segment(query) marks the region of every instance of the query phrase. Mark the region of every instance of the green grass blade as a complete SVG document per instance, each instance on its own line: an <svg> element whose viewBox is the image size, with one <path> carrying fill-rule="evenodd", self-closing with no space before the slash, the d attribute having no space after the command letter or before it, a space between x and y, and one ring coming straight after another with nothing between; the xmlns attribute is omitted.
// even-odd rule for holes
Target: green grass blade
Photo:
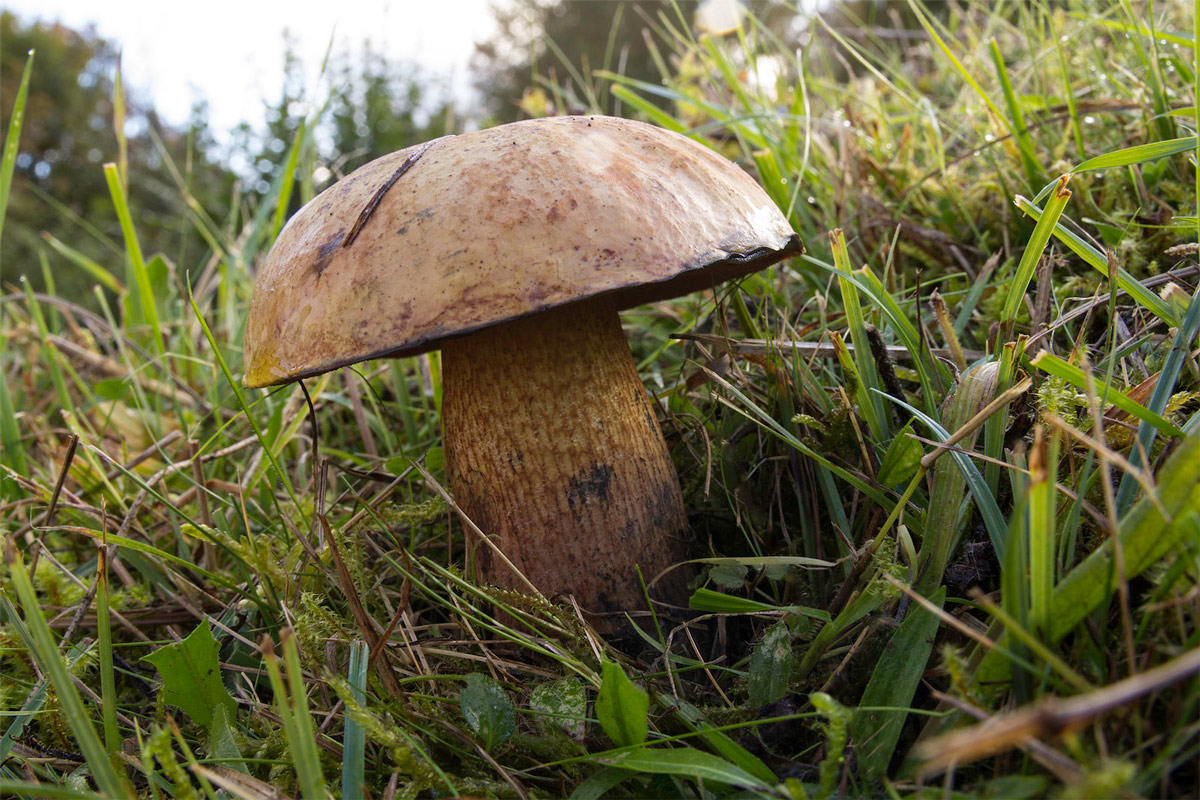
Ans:
<svg viewBox="0 0 1200 800"><path fill-rule="evenodd" d="M850 732L858 747L857 753L859 766L867 780L872 781L884 776L892 758L911 704L931 654L939 623L938 617L923 607L914 604L900 625L892 634L881 657L877 662L851 722ZM945 599L946 588L942 587L928 600L941 609Z"/></svg>
<svg viewBox="0 0 1200 800"><path fill-rule="evenodd" d="M1200 539L1200 483L1196 479L1196 464L1200 462L1200 430L1195 430L1181 443L1158 473L1157 500L1143 496L1120 521L1118 531L1125 561L1125 580L1132 580L1157 563L1182 544ZM1055 589L1051 610L1049 631L1044 636L1047 645L1053 646L1076 627L1115 591L1117 576L1113 567L1112 540L1104 542L1059 582ZM994 652L985 655L976 673L976 680L984 684L1007 681L1011 665L1004 653ZM998 644L1006 646L1011 642L1005 635Z"/></svg>
<svg viewBox="0 0 1200 800"><path fill-rule="evenodd" d="M0 235L2 235L3 225L10 196L16 161L19 151L19 139L23 124L27 102L28 88L31 76L35 53L31 50L28 55L11 114L9 126L4 145L3 155L0 159Z"/></svg>
<svg viewBox="0 0 1200 800"><path fill-rule="evenodd" d="M42 616L41 605L35 593L20 554L10 540L5 545L4 557L10 584L17 595L25 615L25 622L21 621L6 600L3 605L12 626L19 631L27 631L29 653L36 661L41 671L49 677L77 747L83 755L101 792L112 799L130 796L123 782L115 772L104 747L92 724L79 693L71 679L50 629Z"/></svg>
<svg viewBox="0 0 1200 800"><path fill-rule="evenodd" d="M322 799L326 797L326 790L316 746L316 735L309 716L304 682L296 642L290 631L285 629L281 637L286 675L286 682L280 671L279 660L273 653L265 653L265 661L276 702L276 709L283 722L291 756L291 762L296 769L303 797Z"/></svg>
<svg viewBox="0 0 1200 800"><path fill-rule="evenodd" d="M306 140L305 133L305 122L301 121L299 130L292 143L287 162L282 174L282 181L276 206L271 235L271 242L276 239L285 222L292 195L301 147Z"/></svg>
<svg viewBox="0 0 1200 800"><path fill-rule="evenodd" d="M831 250L838 275L846 321L854 346L853 358L858 377L854 388L859 409L866 421L875 440L887 440L889 432L883 402L873 391L878 392L881 386L868 342L862 308L855 284L847 279L852 272L843 231L835 228L829 235Z"/></svg>
<svg viewBox="0 0 1200 800"><path fill-rule="evenodd" d="M342 798L364 797L363 787L365 760L365 732L351 714L347 712L344 726L342 768ZM367 648L364 642L355 640L351 645L348 672L348 682L355 699L359 704L365 704L366 700L365 692L367 683Z"/></svg>
<svg viewBox="0 0 1200 800"><path fill-rule="evenodd" d="M1183 433L1178 427L1158 414L1135 401L1123 392L1112 386L1103 386L1098 400L1102 404L1111 404L1150 425L1167 436L1182 437ZM1047 351L1043 351L1030 362L1032 366L1061 379L1082 391L1087 391L1087 379L1082 369Z"/></svg>
<svg viewBox="0 0 1200 800"><path fill-rule="evenodd" d="M104 172L123 235L132 274L131 284L134 295L134 301L145 323L149 325L153 336L153 349L161 356L164 352L163 336L152 287L134 225L121 175L116 165L109 163L104 165Z"/></svg>
<svg viewBox="0 0 1200 800"><path fill-rule="evenodd" d="M1008 125L1014 137L1028 184L1031 189L1041 183L1043 174L1036 157L1034 146L1027 127L1023 111L1012 85L1011 80L997 41L993 38L990 43L990 50L1010 118Z"/></svg>
<svg viewBox="0 0 1200 800"><path fill-rule="evenodd" d="M1137 442L1130 460L1136 466L1144 466L1146 455L1150 453L1157 431L1162 429L1155 420L1166 422L1160 415L1164 412L1173 393L1180 374L1200 330L1200 291L1193 296L1189 309L1175 335L1171 349L1163 365L1145 413L1153 417L1143 418L1137 434ZM1136 481L1127 473L1122 478L1116 498L1118 513L1122 513L1128 506L1136 490Z"/></svg>
<svg viewBox="0 0 1200 800"><path fill-rule="evenodd" d="M1124 269L1118 267L1115 278L1120 288L1134 298L1138 303L1172 327L1178 327L1178 320L1174 312L1167 303L1140 283ZM1054 235L1083 260L1106 277L1112 279L1105 255L1065 227L1061 222L1054 226ZM1018 196L1013 202L1025 213L1037 220L1044 214L1043 210L1024 197Z"/></svg>
<svg viewBox="0 0 1200 800"><path fill-rule="evenodd" d="M1051 435L1048 442L1039 435L1030 453L1030 475L1027 506L1028 512L1030 619L1035 630L1044 631L1048 626L1052 602L1055 576L1056 528L1056 481L1052 478L1058 474L1058 437Z"/></svg>
<svg viewBox="0 0 1200 800"><path fill-rule="evenodd" d="M966 68L939 33L936 27L918 0L909 0L909 6L923 28L933 41L936 46L951 63L959 74L981 99L992 113L996 119L1004 124L1010 133L1015 133L1007 119L992 99Z"/></svg>
<svg viewBox="0 0 1200 800"><path fill-rule="evenodd" d="M1001 318L1002 323L1013 324L1024 299L1026 290L1032 279L1038 263L1049 241L1052 232L1072 195L1066 186L1070 176L1064 175L1058 179L1057 190L1047 203L1042 213L1038 218L1029 242L1024 251L1015 275L1007 285L1007 292Z"/></svg>
<svg viewBox="0 0 1200 800"><path fill-rule="evenodd" d="M92 259L47 232L43 232L42 237L52 248L80 268L94 280L114 293L119 295L125 291L125 286L108 270Z"/></svg>

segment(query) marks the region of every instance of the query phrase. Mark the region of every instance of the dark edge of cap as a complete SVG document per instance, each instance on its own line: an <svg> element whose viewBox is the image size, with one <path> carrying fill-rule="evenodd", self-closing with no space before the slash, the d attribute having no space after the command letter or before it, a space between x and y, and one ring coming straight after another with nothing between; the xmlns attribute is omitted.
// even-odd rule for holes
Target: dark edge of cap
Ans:
<svg viewBox="0 0 1200 800"><path fill-rule="evenodd" d="M805 252L802 240L798 234L792 233L779 248L760 247L741 253L730 253L716 260L685 268L671 277L651 282L616 288L573 299L564 303L550 304L525 313L459 330L436 333L409 342L399 347L382 349L363 356L330 362L272 382L256 385L242 384L249 389L259 389L282 385L317 376L344 367L380 358L398 358L416 355L436 349L439 341L469 335L478 331L555 308L563 307L604 297L611 297L620 310L681 296L730 280L739 278Z"/></svg>

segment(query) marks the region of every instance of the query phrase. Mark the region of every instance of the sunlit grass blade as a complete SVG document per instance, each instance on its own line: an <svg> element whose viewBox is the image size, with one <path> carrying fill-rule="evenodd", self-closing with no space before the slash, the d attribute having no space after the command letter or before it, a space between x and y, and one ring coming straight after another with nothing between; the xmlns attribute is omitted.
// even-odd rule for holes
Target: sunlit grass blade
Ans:
<svg viewBox="0 0 1200 800"><path fill-rule="evenodd" d="M1178 447L1158 473L1157 498L1142 497L1120 521L1118 532L1125 562L1125 580L1132 580L1186 542L1194 542L1200 534L1200 485L1195 478L1195 465L1200 462L1200 431L1193 431ZM1111 538L1099 546L1061 580L1056 586L1049 616L1049 629L1044 635L1045 644L1052 646L1077 627L1082 620L1114 593L1117 577L1113 566L1112 542ZM1010 665L1005 655L993 652L985 656L976 673L976 680L983 682L1002 681L1007 678Z"/></svg>
<svg viewBox="0 0 1200 800"><path fill-rule="evenodd" d="M303 143L307 140L305 134L305 122L301 121L299 131L292 143L286 164L282 172L282 183L279 192L270 240L274 241L282 228L286 218L290 203L297 170L297 164Z"/></svg>
<svg viewBox="0 0 1200 800"><path fill-rule="evenodd" d="M1005 300L1001 320L1010 325L1014 322L1025 298L1025 293L1053 231L1072 194L1066 187L1070 176L1064 175L1058 179L1057 190L1047 203L1042 213L1038 218L1013 279L1007 284Z"/></svg>
<svg viewBox="0 0 1200 800"><path fill-rule="evenodd" d="M917 18L922 27L945 57L950 61L955 70L980 98L991 112L996 120L1001 122L1008 128L1007 133L1014 133L1007 119L989 95L967 69L938 31L935 24L928 14L919 0L908 0L909 7Z"/></svg>
<svg viewBox="0 0 1200 800"><path fill-rule="evenodd" d="M1111 276L1107 260L1104 254L1082 239L1059 222L1054 226L1053 235L1064 243L1070 250L1103 275L1111 279L1115 278L1120 288L1134 298L1138 303L1172 327L1176 327L1179 321L1168 304L1140 283L1126 271L1118 266L1116 276ZM1018 208L1036 220L1040 220L1044 211L1026 198L1018 196L1014 201Z"/></svg>
<svg viewBox="0 0 1200 800"><path fill-rule="evenodd" d="M1198 143L1198 137L1192 136L1138 145L1109 152L1086 160L1073 167L1068 174L1072 175L1090 171L1129 166L1150 162L1173 155L1194 151ZM1052 182L1043 187L1031 201L1037 204L1051 192L1056 184Z"/></svg>
<svg viewBox="0 0 1200 800"><path fill-rule="evenodd" d="M1028 523L1030 607L1030 621L1035 630L1043 631L1048 626L1055 578L1056 526L1056 477L1058 470L1058 436L1043 437L1040 427L1028 460L1030 472L1027 503Z"/></svg>
<svg viewBox="0 0 1200 800"><path fill-rule="evenodd" d="M855 347L853 356L858 375L855 392L860 412L867 422L873 437L877 440L887 439L889 429L882 402L872 391L878 391L881 386L867 339L865 322L856 286L847 279L852 271L842 229L835 229L830 234L830 246L838 276L846 321Z"/></svg>
<svg viewBox="0 0 1200 800"><path fill-rule="evenodd" d="M149 325L152 333L154 351L161 356L164 352L162 331L155 302L153 290L128 204L126 193L119 171L115 163L104 164L105 175L124 238L132 278L126 282L132 287L135 304L140 313L142 322Z"/></svg>

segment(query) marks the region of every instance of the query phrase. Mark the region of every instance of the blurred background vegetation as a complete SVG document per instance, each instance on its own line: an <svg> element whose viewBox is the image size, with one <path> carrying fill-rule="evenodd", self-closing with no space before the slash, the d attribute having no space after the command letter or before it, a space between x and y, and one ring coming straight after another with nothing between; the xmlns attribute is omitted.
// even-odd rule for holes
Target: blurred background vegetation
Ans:
<svg viewBox="0 0 1200 800"><path fill-rule="evenodd" d="M114 95L120 70L119 43L105 40L92 29L79 29L0 11L0 119L8 121L28 51L38 52L0 258L3 281L24 275L37 290L45 288L48 271L60 295L89 306L94 302L89 275L71 265L83 259L123 258L119 226L100 165L127 158L125 174L137 176L128 189L145 250L198 271L213 252L190 218L201 212L227 232L238 230L271 190L312 101L326 105L302 162L312 168L296 178L318 191L373 158L437 136L533 116L598 110L621 114L621 102L611 96L609 81L591 77L594 71L610 71L638 81L663 82L672 70L655 38L663 32L663 17L689 29L697 7L696 0L592 0L585 2L512 1L495 7L497 36L478 44L470 66L477 95L466 108L462 98L454 98L441 78L366 41L331 52L319 91L305 85L304 66L289 47L280 66L284 79L280 97L264 97L262 120L247 120L232 132L211 129L206 101L197 101L186 124L172 124L158 115L149 97L122 86L127 153L120 152L114 125ZM905 3L858 0L825 10L831 25L870 29L878 23L916 25ZM757 1L746 6L786 50L809 40L808 17L789 3Z"/></svg>

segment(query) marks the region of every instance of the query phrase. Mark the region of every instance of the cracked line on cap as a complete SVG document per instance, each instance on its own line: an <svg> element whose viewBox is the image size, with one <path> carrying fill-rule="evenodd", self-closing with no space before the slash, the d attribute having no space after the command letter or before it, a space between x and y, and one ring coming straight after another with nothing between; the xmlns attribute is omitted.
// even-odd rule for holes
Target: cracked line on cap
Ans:
<svg viewBox="0 0 1200 800"><path fill-rule="evenodd" d="M440 137L418 146L417 150L408 156L389 178L378 188L368 203L363 209L346 235L341 245L342 248L348 248L354 241L385 195L398 180L404 174L436 143L448 137Z"/></svg>

